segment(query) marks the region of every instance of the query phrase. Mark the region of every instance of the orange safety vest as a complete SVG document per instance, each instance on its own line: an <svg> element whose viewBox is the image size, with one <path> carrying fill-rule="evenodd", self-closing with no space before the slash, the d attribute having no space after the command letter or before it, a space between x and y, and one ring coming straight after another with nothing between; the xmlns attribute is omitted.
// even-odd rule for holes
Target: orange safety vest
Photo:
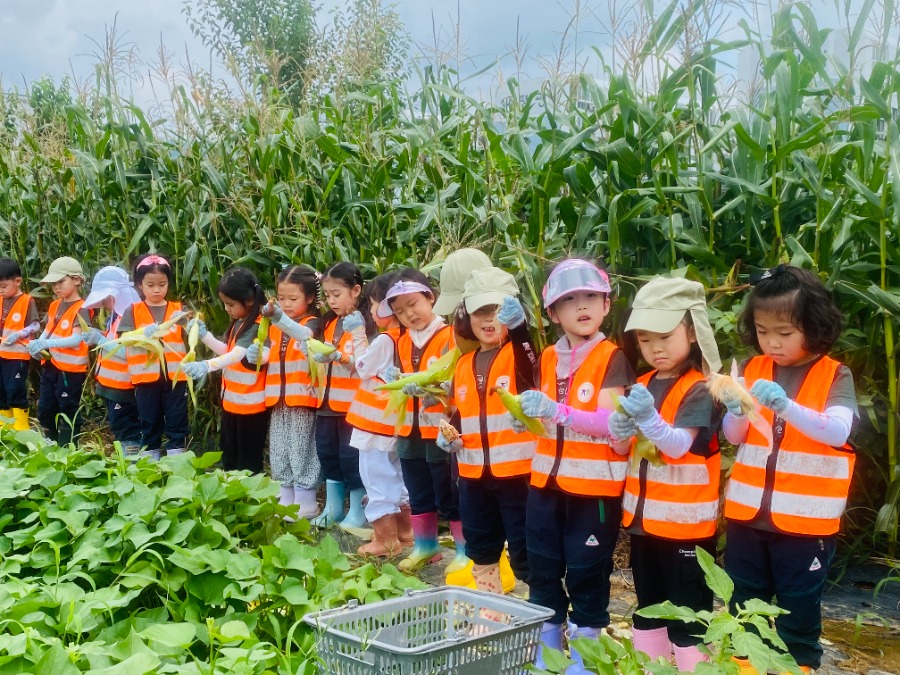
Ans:
<svg viewBox="0 0 900 675"><path fill-rule="evenodd" d="M444 326L433 335L423 349L414 357L414 345L409 331L402 334L398 343L398 350L401 370L404 375L424 371L453 346L453 332L451 326ZM441 403L421 410L419 397L409 397L405 419L398 436L407 437L412 433L413 425L417 424L422 439L436 440L441 420L448 420L446 407Z"/></svg>
<svg viewBox="0 0 900 675"><path fill-rule="evenodd" d="M332 411L345 414L348 412L356 391L360 384L360 379L356 376L353 368L349 365L344 365L335 361L328 363L326 373L326 384L321 393L318 403L319 408L325 407L326 401ZM337 345L333 343L337 325L341 318L339 317L329 322L324 331L324 341L333 345L343 354L349 357L353 356L353 342L351 333L344 331Z"/></svg>
<svg viewBox="0 0 900 675"><path fill-rule="evenodd" d="M58 299L52 302L48 311L48 321L46 329L47 338L66 338L72 336L77 322L77 316L84 302L81 298L72 304L61 317L57 317L58 309L62 301ZM87 343L81 342L78 347L70 348L50 348L51 361L61 372L86 373L89 365L89 352Z"/></svg>
<svg viewBox="0 0 900 675"><path fill-rule="evenodd" d="M610 446L607 437L595 437L574 431L571 427L556 426L555 438L538 438L536 453L532 463L531 485L540 488L547 486L550 477L554 477L557 485L563 491L580 496L619 497L623 491L629 457L617 454ZM610 360L618 348L606 339L596 345L572 378L565 404L580 410L595 412L598 406L597 400ZM557 359L555 347L551 346L541 356L541 390L552 399L558 400L556 369Z"/></svg>
<svg viewBox="0 0 900 675"><path fill-rule="evenodd" d="M762 435L751 425L745 442L739 448L726 491L725 518L737 521L752 521L765 503L769 505L771 523L780 531L793 534L823 536L837 534L846 504L855 463L855 454L847 443L839 449L813 440L786 423L781 445L770 452ZM824 412L828 396L840 363L824 355L812 365L795 400L797 404L818 412ZM745 383L748 388L758 379L773 380L774 362L768 357L758 356L747 362L744 372ZM771 425L774 419L773 411L761 407L759 414Z"/></svg>
<svg viewBox="0 0 900 675"><path fill-rule="evenodd" d="M258 413L266 410L266 373L262 368L257 372L255 366L248 368L244 366L243 360L224 368L222 375L222 405L225 410L232 413L245 415ZM233 322L228 332L227 343L229 353L234 348L237 340L236 326L238 322ZM260 321L258 316L256 323Z"/></svg>
<svg viewBox="0 0 900 675"><path fill-rule="evenodd" d="M158 381L161 375L161 365L150 357L156 358L149 352L139 348L127 348L127 359L132 384L150 383ZM186 354L182 327L177 324L171 327L168 333L161 338L165 350L166 374L169 380L183 381L187 379L184 373L177 373L180 363ZM150 309L145 302L132 304L133 317L135 329L143 328L156 323ZM169 321L175 313L181 311L182 307L180 302L167 302L166 309L163 322Z"/></svg>
<svg viewBox="0 0 900 675"><path fill-rule="evenodd" d="M107 354L101 347L98 352L96 379L98 383L112 389L128 390L133 388L127 359L121 350L115 353ZM111 323L105 334L107 338L115 339L117 335L117 329L122 317L117 315Z"/></svg>
<svg viewBox="0 0 900 675"><path fill-rule="evenodd" d="M266 372L265 399L266 407L272 407L283 402L287 407L317 407L317 394L310 378L309 361L301 349L299 342L289 337L273 324L269 329L270 357ZM318 317L310 316L299 320L302 326Z"/></svg>
<svg viewBox="0 0 900 675"><path fill-rule="evenodd" d="M346 418L348 423L359 430L382 436L393 437L396 433L397 413L388 413L386 409L389 401L389 392L376 391L377 386L384 383L378 376L363 381L361 386L357 390ZM398 358L397 345L401 332L401 328L393 328L382 333L393 340L394 350L394 363Z"/></svg>
<svg viewBox="0 0 900 675"><path fill-rule="evenodd" d="M486 469L493 477L502 478L529 475L531 466L537 442L534 436L527 432L519 434L512 429L509 414L497 394L490 391L494 387L502 387L517 395L513 345L508 343L495 352L488 369L488 373L483 390L478 389L475 370L476 352L470 352L462 356L456 366L454 378L454 401L460 415L461 437L464 446L457 454L459 474L462 478L480 479Z"/></svg>
<svg viewBox="0 0 900 675"><path fill-rule="evenodd" d="M642 527L647 534L673 540L690 540L710 537L715 534L718 514L721 459L715 434L709 444L711 456L705 457L689 452L677 459L660 454L664 464L657 466L644 459L630 462L623 499L623 526L627 528L632 524L639 500L643 496ZM680 377L667 394L660 408L660 415L665 422L673 424L683 399L694 386L705 381L703 374L694 368ZM648 385L655 371L637 378L639 383ZM640 471L646 465L645 483L641 485Z"/></svg>
<svg viewBox="0 0 900 675"><path fill-rule="evenodd" d="M4 319L0 339L0 358L12 360L30 360L30 355L26 347L31 338L23 339L11 345L6 345L5 341L12 333L24 330L31 296L22 293L17 299Z"/></svg>

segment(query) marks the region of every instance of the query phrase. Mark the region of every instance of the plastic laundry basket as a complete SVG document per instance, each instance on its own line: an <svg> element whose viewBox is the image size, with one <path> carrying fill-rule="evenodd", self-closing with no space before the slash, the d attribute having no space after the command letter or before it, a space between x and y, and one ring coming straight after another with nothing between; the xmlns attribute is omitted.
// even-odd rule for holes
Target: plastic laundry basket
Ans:
<svg viewBox="0 0 900 675"><path fill-rule="evenodd" d="M443 587L420 591L407 591L406 596L362 606L355 601L341 608L311 613L303 619L319 631L318 652L322 662L319 672L334 675L517 675L535 658L543 623L553 615L552 611L517 599L458 587Z"/></svg>

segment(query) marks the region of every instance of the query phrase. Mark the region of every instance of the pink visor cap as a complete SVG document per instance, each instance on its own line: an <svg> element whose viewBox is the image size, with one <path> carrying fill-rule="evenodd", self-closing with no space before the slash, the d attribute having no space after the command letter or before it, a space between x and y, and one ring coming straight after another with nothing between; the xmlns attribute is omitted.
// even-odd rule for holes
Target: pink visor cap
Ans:
<svg viewBox="0 0 900 675"><path fill-rule="evenodd" d="M387 318L394 314L394 312L390 304L390 300L400 296L415 293L423 293L427 295L434 296L434 292L427 286L421 283L412 281L401 280L392 285L384 298L379 305L377 312L378 318Z"/></svg>
<svg viewBox="0 0 900 675"><path fill-rule="evenodd" d="M548 308L566 294L578 291L591 291L608 294L612 291L607 274L591 263L580 259L568 259L556 266L549 276L543 288L542 295L544 307Z"/></svg>

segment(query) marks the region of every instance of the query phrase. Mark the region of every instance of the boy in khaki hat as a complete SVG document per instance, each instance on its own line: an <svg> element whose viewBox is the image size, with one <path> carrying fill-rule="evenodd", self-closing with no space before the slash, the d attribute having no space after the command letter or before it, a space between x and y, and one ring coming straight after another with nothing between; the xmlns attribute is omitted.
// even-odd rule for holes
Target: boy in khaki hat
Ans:
<svg viewBox="0 0 900 675"><path fill-rule="evenodd" d="M80 427L80 400L89 364L88 345L82 341L79 315L89 323L93 313L82 308L83 301L79 293L85 279L80 263L72 257L60 257L53 261L41 282L49 284L57 298L49 307L46 322L46 327L41 336L28 344L28 350L32 358L41 360L42 369L38 405L38 418L51 441L64 445L74 441Z"/></svg>

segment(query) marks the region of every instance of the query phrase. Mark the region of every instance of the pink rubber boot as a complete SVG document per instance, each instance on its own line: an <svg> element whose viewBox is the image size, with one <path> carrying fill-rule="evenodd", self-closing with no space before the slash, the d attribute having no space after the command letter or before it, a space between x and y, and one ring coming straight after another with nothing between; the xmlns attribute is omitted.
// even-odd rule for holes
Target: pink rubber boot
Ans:
<svg viewBox="0 0 900 675"><path fill-rule="evenodd" d="M696 665L699 663L708 661L708 656L700 651L698 646L681 647L673 645L676 665L679 671L684 672L694 672Z"/></svg>
<svg viewBox="0 0 900 675"><path fill-rule="evenodd" d="M635 649L644 652L654 661L661 657L667 659L669 658L672 652L673 646L669 639L666 626L660 628L647 630L633 629L633 642Z"/></svg>

